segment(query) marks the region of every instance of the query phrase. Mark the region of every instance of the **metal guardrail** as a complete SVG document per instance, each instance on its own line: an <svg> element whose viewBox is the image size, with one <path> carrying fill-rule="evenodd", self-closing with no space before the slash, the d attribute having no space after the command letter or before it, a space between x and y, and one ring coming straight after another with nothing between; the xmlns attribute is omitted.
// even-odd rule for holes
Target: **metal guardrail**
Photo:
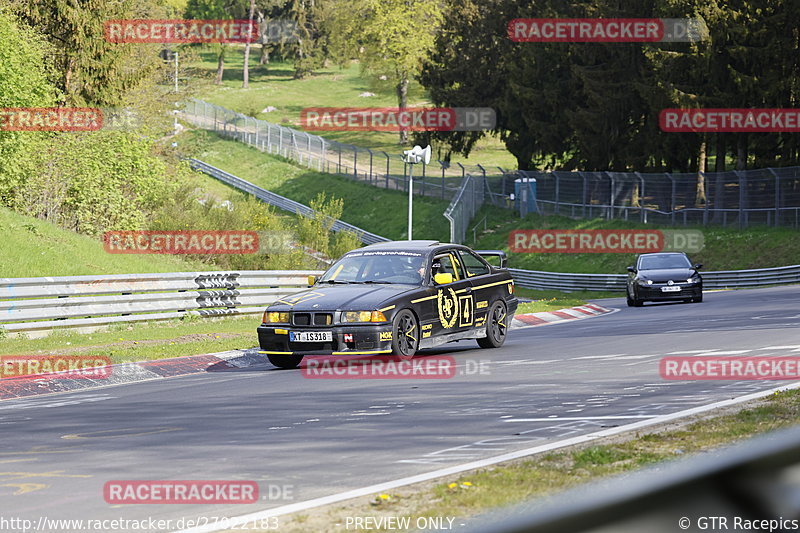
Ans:
<svg viewBox="0 0 800 533"><path fill-rule="evenodd" d="M639 533L643 531L658 533L713 531L796 531L800 510L800 487L797 482L797 473L800 463L800 428L796 427L763 435L732 447L680 461L666 462L632 474L626 474L599 481L550 497L548 501L532 501L474 518L464 533L608 533ZM741 523L735 528L737 517Z"/></svg>
<svg viewBox="0 0 800 533"><path fill-rule="evenodd" d="M31 278L0 278L0 328L10 332L42 331L60 328L93 327L116 323L172 319L190 315L209 317L261 313L267 304L307 286L308 274L320 275L320 271L240 271L236 272L198 272ZM624 292L626 275L562 273L509 269L519 287L543 290ZM800 265L752 270L707 272L703 274L705 289L741 288L800 283Z"/></svg>
<svg viewBox="0 0 800 533"><path fill-rule="evenodd" d="M626 290L627 274L600 274L560 273L514 269L509 269L517 285L524 288L540 290L622 292ZM776 285L800 283L800 265L782 267L731 271L715 271L701 272L704 289L749 288Z"/></svg>
<svg viewBox="0 0 800 533"><path fill-rule="evenodd" d="M279 209L293 213L308 216L313 214L314 210L305 205L259 187L243 179L196 159L189 159L190 165L193 169L203 172L243 192L251 194L260 200ZM373 244L390 240L339 220L335 220L332 226L332 231L351 231L365 244Z"/></svg>
<svg viewBox="0 0 800 533"><path fill-rule="evenodd" d="M262 313L267 304L307 286L307 275L321 273L316 271L240 271L236 272L199 272L32 278L0 278L0 328L10 332L37 331L65 328L105 326L114 323L173 319L189 315L212 317Z"/></svg>

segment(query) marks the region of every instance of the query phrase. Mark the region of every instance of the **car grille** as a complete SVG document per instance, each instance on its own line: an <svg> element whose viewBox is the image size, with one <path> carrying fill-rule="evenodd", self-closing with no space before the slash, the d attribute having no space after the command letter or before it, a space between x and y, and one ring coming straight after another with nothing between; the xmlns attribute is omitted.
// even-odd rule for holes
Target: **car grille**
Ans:
<svg viewBox="0 0 800 533"><path fill-rule="evenodd" d="M332 324L332 314L328 313L314 313L313 318L313 322L315 326L330 325Z"/></svg>
<svg viewBox="0 0 800 533"><path fill-rule="evenodd" d="M318 313L296 312L292 316L293 325L300 326L324 326L331 325L333 316L332 313Z"/></svg>

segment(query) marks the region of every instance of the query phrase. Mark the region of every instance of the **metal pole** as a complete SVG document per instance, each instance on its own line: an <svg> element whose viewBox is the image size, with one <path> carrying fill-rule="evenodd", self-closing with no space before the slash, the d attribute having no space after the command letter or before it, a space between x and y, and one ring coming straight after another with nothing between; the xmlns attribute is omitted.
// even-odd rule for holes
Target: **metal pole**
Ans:
<svg viewBox="0 0 800 533"><path fill-rule="evenodd" d="M174 87L175 94L177 95L178 91L178 52L174 52L175 62ZM178 124L177 107L174 114L174 135L178 135Z"/></svg>
<svg viewBox="0 0 800 533"><path fill-rule="evenodd" d="M676 181L669 172L664 174L670 179L671 183L671 225L675 226L675 218L676 196Z"/></svg>
<svg viewBox="0 0 800 533"><path fill-rule="evenodd" d="M385 188L388 189L389 187L389 183L390 163L390 159L389 155L385 152L383 152L386 157L386 165L385 184Z"/></svg>
<svg viewBox="0 0 800 533"><path fill-rule="evenodd" d="M409 171L408 176L408 193L409 191L408 200L408 241L412 240L412 210L413 198L412 194L413 188L413 164L408 164Z"/></svg>
<svg viewBox="0 0 800 533"><path fill-rule="evenodd" d="M780 176L771 168L766 169L774 176L774 207L775 211L774 218L774 226L779 226L780 212Z"/></svg>

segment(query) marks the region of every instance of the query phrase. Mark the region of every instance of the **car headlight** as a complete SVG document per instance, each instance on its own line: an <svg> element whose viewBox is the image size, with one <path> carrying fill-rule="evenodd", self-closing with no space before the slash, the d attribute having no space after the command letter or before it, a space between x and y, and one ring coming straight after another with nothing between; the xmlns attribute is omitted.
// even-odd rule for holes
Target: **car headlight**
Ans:
<svg viewBox="0 0 800 533"><path fill-rule="evenodd" d="M647 285L652 285L653 283L653 281L648 279L648 280L639 279L638 282L639 284L644 286Z"/></svg>
<svg viewBox="0 0 800 533"><path fill-rule="evenodd" d="M700 282L700 278L699 276L695 276L687 279L687 283L694 283L692 284L698 283Z"/></svg>
<svg viewBox="0 0 800 533"><path fill-rule="evenodd" d="M266 324L270 323L285 324L290 322L290 312L282 312L264 311L262 322Z"/></svg>
<svg viewBox="0 0 800 533"><path fill-rule="evenodd" d="M342 322L386 322L387 320L384 314L380 311L347 311L342 313Z"/></svg>

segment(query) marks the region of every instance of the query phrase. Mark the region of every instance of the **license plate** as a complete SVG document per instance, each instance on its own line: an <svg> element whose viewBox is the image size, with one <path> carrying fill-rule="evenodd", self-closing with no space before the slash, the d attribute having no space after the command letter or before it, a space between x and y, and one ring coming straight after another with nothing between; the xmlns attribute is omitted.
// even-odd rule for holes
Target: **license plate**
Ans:
<svg viewBox="0 0 800 533"><path fill-rule="evenodd" d="M290 342L332 342L332 332L328 331L291 331L289 334L289 338Z"/></svg>
<svg viewBox="0 0 800 533"><path fill-rule="evenodd" d="M661 288L662 293L663 292L677 292L681 291L681 287L677 286L666 286Z"/></svg>

